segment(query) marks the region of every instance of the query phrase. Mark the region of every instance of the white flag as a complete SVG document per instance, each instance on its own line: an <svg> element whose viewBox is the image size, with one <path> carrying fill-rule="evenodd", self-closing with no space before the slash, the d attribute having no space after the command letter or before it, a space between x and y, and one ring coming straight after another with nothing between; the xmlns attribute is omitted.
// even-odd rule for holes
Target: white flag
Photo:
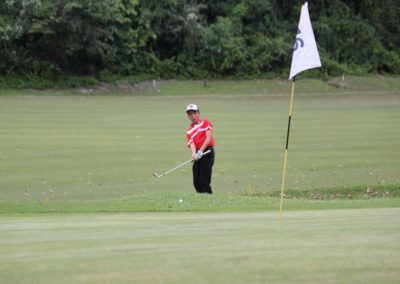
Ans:
<svg viewBox="0 0 400 284"><path fill-rule="evenodd" d="M309 15L308 8L308 3L306 2L302 5L300 20L298 28L296 40L293 53L291 68L290 73L289 80L291 79L299 73L305 70L314 68L321 67L321 63L312 27Z"/></svg>

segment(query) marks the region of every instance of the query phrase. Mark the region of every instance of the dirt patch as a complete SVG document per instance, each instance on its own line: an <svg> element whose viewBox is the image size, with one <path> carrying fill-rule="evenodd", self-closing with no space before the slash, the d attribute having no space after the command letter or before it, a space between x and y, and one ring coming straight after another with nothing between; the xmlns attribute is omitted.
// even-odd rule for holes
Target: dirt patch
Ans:
<svg viewBox="0 0 400 284"><path fill-rule="evenodd" d="M300 191L294 190L288 190L283 194L284 199L298 199L321 200L353 199L364 199L381 198L385 198L400 197L400 185L389 185L387 186L375 186L377 187L369 186L354 186L356 187L337 189L339 188L332 189L310 190L304 190ZM243 194L247 196L261 196L280 197L280 191L262 192L256 192L249 186Z"/></svg>
<svg viewBox="0 0 400 284"><path fill-rule="evenodd" d="M340 89L346 89L350 88L350 84L343 78L345 77L340 77L342 78L327 81L327 84Z"/></svg>

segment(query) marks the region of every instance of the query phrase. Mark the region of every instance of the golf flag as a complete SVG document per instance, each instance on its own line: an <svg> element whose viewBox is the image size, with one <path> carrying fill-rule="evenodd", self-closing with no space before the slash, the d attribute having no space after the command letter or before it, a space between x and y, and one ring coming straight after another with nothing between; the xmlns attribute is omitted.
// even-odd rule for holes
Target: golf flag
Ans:
<svg viewBox="0 0 400 284"><path fill-rule="evenodd" d="M317 47L312 28L308 10L308 4L306 1L302 6L299 25L298 28L297 35L294 47L289 80L293 79L289 111L289 115L287 133L286 144L284 156L284 162L281 186L280 203L280 211L279 220L282 220L282 215L285 183L287 167L287 163L289 139L290 134L291 120L293 109L295 83L296 75L302 71L318 67L321 67L320 59Z"/></svg>
<svg viewBox="0 0 400 284"><path fill-rule="evenodd" d="M297 35L294 48L291 67L289 79L290 80L299 73L305 70L314 68L321 67L321 63L312 27L309 15L308 8L308 4L306 1L302 6L301 11L300 20L298 28Z"/></svg>

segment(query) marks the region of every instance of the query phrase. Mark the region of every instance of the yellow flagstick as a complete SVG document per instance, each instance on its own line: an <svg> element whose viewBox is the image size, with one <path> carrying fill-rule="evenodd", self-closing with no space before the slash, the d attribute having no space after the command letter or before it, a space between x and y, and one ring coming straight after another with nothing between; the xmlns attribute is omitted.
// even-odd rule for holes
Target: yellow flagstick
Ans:
<svg viewBox="0 0 400 284"><path fill-rule="evenodd" d="M280 210L279 219L281 222L282 218L284 192L287 164L288 149L291 119L293 108L295 81L296 75L306 70L314 68L321 67L321 63L316 42L314 37L308 9L308 3L303 0L301 10L299 24L298 26L296 39L293 51L292 62L290 72L289 79L293 78L290 105L288 126L285 152L284 159L284 163L282 181L280 199Z"/></svg>
<svg viewBox="0 0 400 284"><path fill-rule="evenodd" d="M290 102L289 115L288 124L287 135L285 151L284 158L283 171L281 187L280 200L280 208L279 219L281 222L282 218L283 205L284 191L286 174L287 164L288 149L289 139L290 130L291 122L291 118L293 110L294 93L295 85L295 78L297 77L293 77L292 86L291 97Z"/></svg>

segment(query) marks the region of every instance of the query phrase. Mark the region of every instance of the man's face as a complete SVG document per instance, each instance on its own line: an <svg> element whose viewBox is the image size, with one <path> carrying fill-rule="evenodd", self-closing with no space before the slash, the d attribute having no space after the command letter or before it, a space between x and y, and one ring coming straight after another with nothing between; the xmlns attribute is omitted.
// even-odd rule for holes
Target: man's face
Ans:
<svg viewBox="0 0 400 284"><path fill-rule="evenodd" d="M188 117L192 123L196 124L200 118L200 113L197 111L188 111L187 114Z"/></svg>

